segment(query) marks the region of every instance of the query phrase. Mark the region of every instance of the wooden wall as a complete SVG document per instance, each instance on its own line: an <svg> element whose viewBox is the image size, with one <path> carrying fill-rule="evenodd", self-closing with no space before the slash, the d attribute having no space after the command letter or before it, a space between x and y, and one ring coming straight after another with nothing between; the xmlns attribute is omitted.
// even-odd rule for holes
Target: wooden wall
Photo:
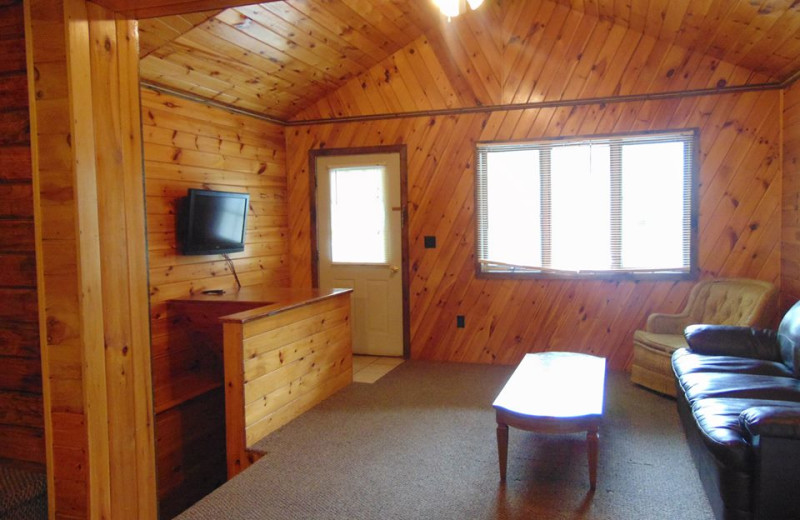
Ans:
<svg viewBox="0 0 800 520"><path fill-rule="evenodd" d="M38 328L35 247L28 97L22 0L14 0L0 5L0 299L3 303L0 307L0 365L4 367L0 376L0 459L33 463L43 473L45 460L41 367Z"/></svg>
<svg viewBox="0 0 800 520"><path fill-rule="evenodd" d="M674 312L684 304L691 282L511 281L477 279L474 272L474 146L477 141L528 139L553 136L617 133L657 129L700 128L700 177L699 260L702 277L744 276L779 282L781 177L780 150L780 94L779 90L646 101L614 101L592 104L570 103L557 107L307 125L287 128L287 164L290 193L290 221L292 241L292 283L297 286L310 285L308 150L406 143L408 148L411 351L414 358L513 364L526 352L546 350L574 350L608 356L611 368L622 369L630 365L632 335L652 311ZM456 18L444 43L421 38L319 102L297 119L376 114L501 103L575 99L743 84L760 80L747 70L692 53L580 13L545 5L500 23L507 41L492 39L484 26L469 16ZM560 35L545 49L535 42L550 30ZM437 235L437 249L423 249L422 236ZM533 30L523 34L503 23L520 28L532 19L540 20ZM455 315L466 316L466 329L455 328ZM438 51L443 43L454 51L450 60ZM541 16L551 20L560 12L559 25L543 24Z"/></svg>
<svg viewBox="0 0 800 520"><path fill-rule="evenodd" d="M781 270L781 311L784 312L800 299L800 86L796 83L783 91L783 177L782 200Z"/></svg>
<svg viewBox="0 0 800 520"><path fill-rule="evenodd" d="M499 111L488 114L406 119L296 127L287 132L288 166L291 194L293 248L292 261L294 284L310 284L307 151L311 149L406 143L409 151L409 243L411 348L413 358L512 364L525 353L550 349L579 351L608 356L611 368L622 369L630 364L633 331L643 326L648 313L678 311L687 296L690 282L514 281L476 279L474 268L474 145L475 141L537 138L562 135L624 132L663 128L700 128L700 179L699 260L702 277L743 276L778 282L780 265L780 92L762 92L685 98L681 100L607 104L519 111ZM436 235L437 249L423 249L423 235ZM466 329L456 329L455 315L466 316Z"/></svg>
<svg viewBox="0 0 800 520"><path fill-rule="evenodd" d="M289 286L288 255L288 230L283 127L145 89L141 89L146 180L153 376L156 418L157 462L161 516L170 518L226 480L223 382L220 323L216 328L219 335L208 334L179 313L172 313L166 301L208 289L236 290L234 278L220 255L182 256L177 249L175 230L176 204L192 188L250 192L251 197L247 223L245 252L230 255L243 286L265 283L278 287Z"/></svg>

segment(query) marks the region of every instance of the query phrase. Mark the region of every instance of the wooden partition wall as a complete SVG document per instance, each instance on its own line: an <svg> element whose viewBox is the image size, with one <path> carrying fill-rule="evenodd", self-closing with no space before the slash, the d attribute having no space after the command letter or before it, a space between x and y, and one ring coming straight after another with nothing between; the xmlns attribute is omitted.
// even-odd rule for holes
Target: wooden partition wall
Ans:
<svg viewBox="0 0 800 520"><path fill-rule="evenodd" d="M170 518L226 480L225 445L225 421L222 356L222 324L211 318L195 322L182 313L173 313L168 300L196 294L205 289L236 290L235 280L221 255L184 256L180 254L175 231L177 204L192 188L250 193L245 252L230 254L242 286L266 284L276 287L288 287L288 230L283 128L277 125L146 89L141 90L146 184L154 397L156 420L156 461L160 512L164 518Z"/></svg>
<svg viewBox="0 0 800 520"><path fill-rule="evenodd" d="M0 4L0 150L0 303L0 390L0 462L26 463L39 471L44 472L45 452L41 370L38 329L35 247L28 105L28 89L26 72L23 5L21 0Z"/></svg>

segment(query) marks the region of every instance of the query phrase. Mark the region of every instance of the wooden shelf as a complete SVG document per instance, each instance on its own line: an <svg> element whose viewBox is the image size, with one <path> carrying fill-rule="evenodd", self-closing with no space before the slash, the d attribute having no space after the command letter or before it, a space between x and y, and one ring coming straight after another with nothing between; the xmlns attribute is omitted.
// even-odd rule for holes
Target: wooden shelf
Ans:
<svg viewBox="0 0 800 520"><path fill-rule="evenodd" d="M156 387L154 390L155 413L158 414L181 404L187 401L223 386L223 380L218 373L196 371L198 372L188 372L174 377L166 384Z"/></svg>

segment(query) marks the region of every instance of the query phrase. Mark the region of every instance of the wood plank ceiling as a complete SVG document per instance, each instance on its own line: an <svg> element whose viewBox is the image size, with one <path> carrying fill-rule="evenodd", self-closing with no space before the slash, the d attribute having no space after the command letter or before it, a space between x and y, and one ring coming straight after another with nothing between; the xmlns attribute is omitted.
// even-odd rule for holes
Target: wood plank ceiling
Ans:
<svg viewBox="0 0 800 520"><path fill-rule="evenodd" d="M800 8L795 0L561 0L555 0L561 4L639 31L666 41L673 41L678 45L692 51L700 52L772 77L781 80L797 71L800 66Z"/></svg>
<svg viewBox="0 0 800 520"><path fill-rule="evenodd" d="M540 8L530 9L530 0L487 0L480 10L447 23L432 7L430 0L286 0L191 14L141 20L141 77L146 82L286 121L420 37L426 36L441 62L443 54L458 52L451 43L457 24L467 24L480 43L490 70L501 68L509 78L515 73L505 55L520 41L530 41L546 49L571 36L563 29L547 30L555 24L563 24L563 7L589 17L646 35L672 47L679 47L696 56L701 54L754 73L746 83L785 81L800 69L800 6L792 0L559 0L539 0ZM552 13L530 24L521 23L520 12ZM461 50L470 46L461 41Z"/></svg>
<svg viewBox="0 0 800 520"><path fill-rule="evenodd" d="M146 81L281 119L286 119L411 42L422 33L422 27L414 21L413 2L381 0L377 1L351 1L294 0L260 4L192 15L181 15L140 21L141 57L141 78Z"/></svg>

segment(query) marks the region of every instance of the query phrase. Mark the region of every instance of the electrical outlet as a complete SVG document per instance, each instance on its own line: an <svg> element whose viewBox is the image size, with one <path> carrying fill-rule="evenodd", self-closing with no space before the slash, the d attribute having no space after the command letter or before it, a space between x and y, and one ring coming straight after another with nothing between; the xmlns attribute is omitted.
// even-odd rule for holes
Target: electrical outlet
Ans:
<svg viewBox="0 0 800 520"><path fill-rule="evenodd" d="M463 315L457 315L456 320L457 329L458 328L464 328L465 326L465 316Z"/></svg>

